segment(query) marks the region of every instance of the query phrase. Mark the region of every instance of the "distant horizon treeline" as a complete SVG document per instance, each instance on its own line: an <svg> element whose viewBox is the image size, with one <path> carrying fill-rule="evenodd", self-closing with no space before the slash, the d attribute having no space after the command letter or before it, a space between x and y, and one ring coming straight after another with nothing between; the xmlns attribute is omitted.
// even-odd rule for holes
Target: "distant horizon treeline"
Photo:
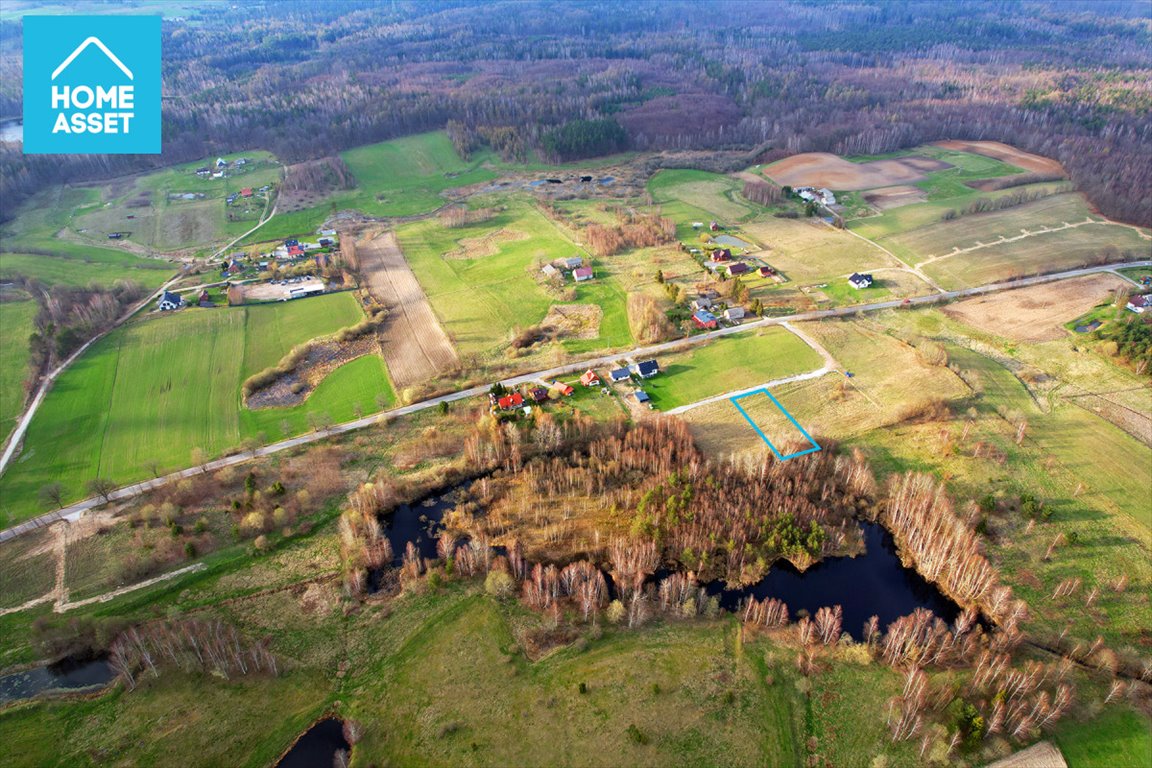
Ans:
<svg viewBox="0 0 1152 768"><path fill-rule="evenodd" d="M705 14L696 4L667 3L624 6L590 3L493 5L469 3L386 6L354 2L327 4L278 2L274 18L261 7L238 5L164 22L164 155L155 156L24 156L16 143L0 143L0 219L11 217L19 201L52 184L107 178L228 152L266 148L288 164L320 159L356 146L429 130L445 129L463 155L485 145L507 159L573 160L633 148L643 151L765 148L764 161L806 151L875 155L938 139L999 140L1060 161L1103 214L1136 224L1152 224L1152 127L1146 117L1152 106L1152 52L1140 2L1073 3L1021 7L974 3L937 5L895 2L875 5L711 4ZM0 115L21 112L21 22L0 21Z"/></svg>

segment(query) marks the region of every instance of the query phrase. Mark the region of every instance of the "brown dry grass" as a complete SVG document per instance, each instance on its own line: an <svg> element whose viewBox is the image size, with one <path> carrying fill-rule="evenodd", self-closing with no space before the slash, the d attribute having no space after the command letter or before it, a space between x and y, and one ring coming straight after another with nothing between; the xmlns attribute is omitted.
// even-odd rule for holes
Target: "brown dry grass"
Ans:
<svg viewBox="0 0 1152 768"><path fill-rule="evenodd" d="M989 141L972 141L950 140L933 143L945 149L968 152L996 159L1036 173L1065 175L1066 171L1060 163L1051 159L1033 154L999 142Z"/></svg>
<svg viewBox="0 0 1152 768"><path fill-rule="evenodd" d="M603 310L600 306L593 304L561 304L552 306L541 323L542 327L558 338L571 339L598 339Z"/></svg>
<svg viewBox="0 0 1152 768"><path fill-rule="evenodd" d="M433 379L439 374L455 368L459 363L455 348L434 313L424 292L400 250L394 233L369 230L358 237L355 250L361 273L371 295L391 312L379 332L384 359L394 386L398 390Z"/></svg>
<svg viewBox="0 0 1152 768"><path fill-rule="evenodd" d="M461 247L444 254L445 259L465 260L497 255L501 245L505 243L525 240L529 237L525 232L503 228L478 237L464 238L459 241Z"/></svg>
<svg viewBox="0 0 1152 768"><path fill-rule="evenodd" d="M945 314L972 327L1020 342L1039 342L1059 339L1066 334L1063 324L1075 319L1109 297L1116 288L1126 286L1125 281L1111 274L1100 274L967 299L944 308Z"/></svg>
<svg viewBox="0 0 1152 768"><path fill-rule="evenodd" d="M928 172L943 170L952 166L944 162L930 158L914 156L881 160L864 163L853 163L831 153L803 153L777 162L765 169L765 174L782 185L826 187L837 190L862 190L914 182L923 179Z"/></svg>
<svg viewBox="0 0 1152 768"><path fill-rule="evenodd" d="M987 768L1067 768L1067 763L1059 749L1048 741L1042 741L1007 757L989 764Z"/></svg>
<svg viewBox="0 0 1152 768"><path fill-rule="evenodd" d="M874 190L864 195L864 199L870 204L881 210L886 210L927 200L927 195L925 191L917 187L908 185L898 185Z"/></svg>

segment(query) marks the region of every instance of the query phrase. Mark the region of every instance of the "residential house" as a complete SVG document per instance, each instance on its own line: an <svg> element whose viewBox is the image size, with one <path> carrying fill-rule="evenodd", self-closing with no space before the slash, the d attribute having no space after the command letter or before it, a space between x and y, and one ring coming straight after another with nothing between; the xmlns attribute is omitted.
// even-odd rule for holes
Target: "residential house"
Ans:
<svg viewBox="0 0 1152 768"><path fill-rule="evenodd" d="M626 368L620 368L609 371L609 378L612 383L617 383L625 381L629 379L631 375L630 371Z"/></svg>
<svg viewBox="0 0 1152 768"><path fill-rule="evenodd" d="M317 241L320 247L329 247L333 245L334 241L329 238L321 238Z"/></svg>
<svg viewBox="0 0 1152 768"><path fill-rule="evenodd" d="M706 296L698 296L692 303L692 310L707 310L711 309L714 301Z"/></svg>
<svg viewBox="0 0 1152 768"><path fill-rule="evenodd" d="M198 306L202 308L209 308L215 306L207 290L202 290L198 298Z"/></svg>
<svg viewBox="0 0 1152 768"><path fill-rule="evenodd" d="M244 265L237 259L233 258L230 261L226 270L227 274L232 275L238 274L244 270Z"/></svg>
<svg viewBox="0 0 1152 768"><path fill-rule="evenodd" d="M660 372L658 363L654 360L649 360L630 366L631 372L643 378L650 378L656 375Z"/></svg>
<svg viewBox="0 0 1152 768"><path fill-rule="evenodd" d="M694 229L700 229L704 226L702 222L692 222L691 225Z"/></svg>
<svg viewBox="0 0 1152 768"><path fill-rule="evenodd" d="M761 266L758 271L761 277L770 277L775 276L776 272L775 269L769 266Z"/></svg>
<svg viewBox="0 0 1152 768"><path fill-rule="evenodd" d="M223 173L222 171L218 171L211 174L211 178L215 179L218 178L222 178L224 174Z"/></svg>
<svg viewBox="0 0 1152 768"><path fill-rule="evenodd" d="M560 392L564 396L570 396L574 394L574 388L566 383L557 381L552 383L552 388Z"/></svg>
<svg viewBox="0 0 1152 768"><path fill-rule="evenodd" d="M739 306L733 306L725 310L724 314L725 320L736 322L741 321L745 316L745 311L743 307Z"/></svg>
<svg viewBox="0 0 1152 768"><path fill-rule="evenodd" d="M545 387L539 386L530 388L529 395L535 402L540 403L548 400L548 391Z"/></svg>
<svg viewBox="0 0 1152 768"><path fill-rule="evenodd" d="M222 158L217 158L215 165L216 169L228 168L228 162Z"/></svg>
<svg viewBox="0 0 1152 768"><path fill-rule="evenodd" d="M855 289L862 289L870 287L874 283L873 276L870 274L853 273L849 278L849 282Z"/></svg>
<svg viewBox="0 0 1152 768"><path fill-rule="evenodd" d="M322 236L336 236L337 234L336 230L332 229L323 229L319 230L318 234Z"/></svg>
<svg viewBox="0 0 1152 768"><path fill-rule="evenodd" d="M303 246L296 244L298 245L291 245L287 247L287 256L290 258L297 258L305 255L305 250Z"/></svg>
<svg viewBox="0 0 1152 768"><path fill-rule="evenodd" d="M730 276L735 276L746 273L750 271L749 265L743 262L733 262L727 266L727 271Z"/></svg>
<svg viewBox="0 0 1152 768"><path fill-rule="evenodd" d="M730 261L732 257L730 249L724 248L726 249L716 249L711 252L710 258L712 262L719 263Z"/></svg>
<svg viewBox="0 0 1152 768"><path fill-rule="evenodd" d="M815 202L818 198L814 190L810 187L801 187L794 190L799 197L807 202Z"/></svg>
<svg viewBox="0 0 1152 768"><path fill-rule="evenodd" d="M587 387L598 387L601 383L596 373L591 368L582 375L580 380L583 385Z"/></svg>
<svg viewBox="0 0 1152 768"><path fill-rule="evenodd" d="M1126 304L1128 310L1141 314L1152 309L1152 294L1143 294L1145 295L1132 296Z"/></svg>
<svg viewBox="0 0 1152 768"><path fill-rule="evenodd" d="M195 171L196 175L203 178L211 175L211 169L207 167L202 167Z"/></svg>
<svg viewBox="0 0 1152 768"><path fill-rule="evenodd" d="M499 398L498 403L498 407L503 410L508 410L520 407L523 405L524 399L522 395L517 392Z"/></svg>
<svg viewBox="0 0 1152 768"><path fill-rule="evenodd" d="M590 267L581 267L573 270L573 275L576 282L591 280L594 275L593 269Z"/></svg>
<svg viewBox="0 0 1152 768"><path fill-rule="evenodd" d="M720 225L715 221L711 221L709 225L709 230L715 232L720 230Z"/></svg>
<svg viewBox="0 0 1152 768"><path fill-rule="evenodd" d="M650 403L650 397L643 389L639 389L634 392L635 399L640 403Z"/></svg>
<svg viewBox="0 0 1152 768"><path fill-rule="evenodd" d="M580 257L570 257L561 260L564 268L568 270L574 270L583 266L583 259Z"/></svg>
<svg viewBox="0 0 1152 768"><path fill-rule="evenodd" d="M157 308L161 311L170 311L179 309L185 306L185 300L178 294L165 290L160 297L158 301Z"/></svg>
<svg viewBox="0 0 1152 768"><path fill-rule="evenodd" d="M251 198L253 194L252 188L242 188L240 192L240 196L244 198Z"/></svg>
<svg viewBox="0 0 1152 768"><path fill-rule="evenodd" d="M692 319L697 328L704 329L716 329L718 325L717 317L707 310L699 310L692 315Z"/></svg>
<svg viewBox="0 0 1152 768"><path fill-rule="evenodd" d="M836 204L836 199L833 192L825 187L818 190L821 201L824 205L828 206Z"/></svg>

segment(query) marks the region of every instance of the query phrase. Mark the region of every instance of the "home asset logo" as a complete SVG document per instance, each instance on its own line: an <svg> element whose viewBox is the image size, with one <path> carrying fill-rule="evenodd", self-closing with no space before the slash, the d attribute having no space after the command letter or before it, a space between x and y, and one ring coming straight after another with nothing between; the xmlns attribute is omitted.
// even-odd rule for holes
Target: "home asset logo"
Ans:
<svg viewBox="0 0 1152 768"><path fill-rule="evenodd" d="M153 154L161 152L161 108L160 43L161 21L159 16L25 16L23 20L24 43L23 114L24 153L31 154Z"/></svg>

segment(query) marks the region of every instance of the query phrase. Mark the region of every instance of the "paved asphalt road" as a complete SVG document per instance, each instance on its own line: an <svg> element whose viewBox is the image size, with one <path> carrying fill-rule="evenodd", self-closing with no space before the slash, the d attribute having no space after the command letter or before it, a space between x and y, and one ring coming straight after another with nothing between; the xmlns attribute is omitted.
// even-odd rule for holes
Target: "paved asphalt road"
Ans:
<svg viewBox="0 0 1152 768"><path fill-rule="evenodd" d="M925 305L1109 271L1126 267L1151 267L1152 260L1116 263L1078 269L902 300L897 300L769 318L672 341L633 349L505 379L502 383L510 387L560 376L594 367L612 364L626 357L643 358L665 353L750 329L793 322L845 316L911 305ZM59 520L76 520L83 512L109 502L131 498L161 485L202 472L208 472L321 440L328 437L384 423L395 418L486 393L491 385L482 385L359 419L209 462L155 479L123 487L111 492L107 498L93 497L41 516L0 532L0 543Z"/></svg>

